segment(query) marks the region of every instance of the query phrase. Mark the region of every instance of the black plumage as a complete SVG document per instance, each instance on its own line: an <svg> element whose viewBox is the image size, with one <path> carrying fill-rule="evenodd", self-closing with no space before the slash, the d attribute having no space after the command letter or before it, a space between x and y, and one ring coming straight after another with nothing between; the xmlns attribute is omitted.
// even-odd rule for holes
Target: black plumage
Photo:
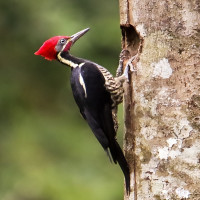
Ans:
<svg viewBox="0 0 200 200"><path fill-rule="evenodd" d="M114 124L112 116L112 103L111 94L106 90L105 83L105 79L103 75L99 69L97 64L91 62L83 59L76 58L67 53L62 53L62 57L63 57L67 60L72 62L78 66L71 69L71 85L74 98L77 104L84 119L86 120L92 131L101 145L108 154L109 155L111 154L112 159L115 163L119 163L125 177L126 187L127 194L130 192L130 181L129 168L127 162L121 149L116 139L116 132L114 128ZM81 78L83 82L81 84Z"/></svg>

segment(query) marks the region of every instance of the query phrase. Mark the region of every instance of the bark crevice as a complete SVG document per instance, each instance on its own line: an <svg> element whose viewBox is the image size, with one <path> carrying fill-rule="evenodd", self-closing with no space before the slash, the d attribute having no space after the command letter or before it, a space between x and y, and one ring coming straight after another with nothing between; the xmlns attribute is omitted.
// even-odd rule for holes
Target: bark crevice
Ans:
<svg viewBox="0 0 200 200"><path fill-rule="evenodd" d="M136 180L137 180L136 176L137 172L137 159L135 152L135 137L136 139L135 132L135 123L134 119L136 118L134 110L135 106L134 94L133 85L133 79L135 72L130 71L129 74L129 82L125 84L124 103L124 117L126 130L125 131L125 155L129 164L131 176L131 189L134 200L137 200L137 184ZM126 52L124 56L125 56L124 65L125 65L127 61L135 56L139 57L138 56L140 51L141 51L142 41L143 41L138 33L135 28L135 27L129 24L124 24L126 25L121 25L122 37L122 49ZM136 63L139 59L136 59L132 61L135 69L136 67ZM125 199L130 199L127 197L125 197Z"/></svg>

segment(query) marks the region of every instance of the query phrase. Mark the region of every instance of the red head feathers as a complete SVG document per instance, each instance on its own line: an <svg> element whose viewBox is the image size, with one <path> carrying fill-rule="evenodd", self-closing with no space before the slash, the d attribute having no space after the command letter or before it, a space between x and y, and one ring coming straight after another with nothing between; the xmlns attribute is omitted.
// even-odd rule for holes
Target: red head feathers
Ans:
<svg viewBox="0 0 200 200"><path fill-rule="evenodd" d="M57 54L60 52L65 51L69 51L70 47L81 37L87 32L89 31L89 28L87 28L83 30L69 37L70 36L55 36L51 38L44 42L42 46L41 46L37 52L35 52L35 55L40 55L44 57L44 58L48 60L52 60L57 58Z"/></svg>
<svg viewBox="0 0 200 200"><path fill-rule="evenodd" d="M50 60L56 59L56 57L57 53L55 48L59 40L63 38L69 39L71 37L65 36L55 36L45 41L41 47L40 46L39 50L34 53L36 55L40 55L44 57L45 59Z"/></svg>

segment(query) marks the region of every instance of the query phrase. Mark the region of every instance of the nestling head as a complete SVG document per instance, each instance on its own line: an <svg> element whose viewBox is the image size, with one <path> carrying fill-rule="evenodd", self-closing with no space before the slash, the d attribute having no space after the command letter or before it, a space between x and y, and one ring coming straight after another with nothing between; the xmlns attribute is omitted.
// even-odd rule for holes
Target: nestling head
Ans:
<svg viewBox="0 0 200 200"><path fill-rule="evenodd" d="M34 53L36 55L40 55L44 57L45 59L49 60L53 60L57 59L57 54L61 52L68 52L75 42L87 32L89 31L89 28L87 28L71 36L55 36L45 41L41 47L40 46L39 50Z"/></svg>

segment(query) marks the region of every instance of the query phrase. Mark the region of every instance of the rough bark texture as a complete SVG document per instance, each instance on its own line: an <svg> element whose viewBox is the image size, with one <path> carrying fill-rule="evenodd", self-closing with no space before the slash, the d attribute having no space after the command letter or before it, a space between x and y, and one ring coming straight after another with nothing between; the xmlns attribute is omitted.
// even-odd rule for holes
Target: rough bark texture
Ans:
<svg viewBox="0 0 200 200"><path fill-rule="evenodd" d="M124 199L139 200L182 199L190 199L195 200L200 199L200 0L163 0L159 1L149 0L120 0L120 21L122 32L122 47L127 50L126 62L131 57L137 54L137 58L133 62L137 71L129 74L129 83L126 84L124 105L125 109L125 126L126 130L125 139L125 153L131 168L131 196Z"/></svg>

